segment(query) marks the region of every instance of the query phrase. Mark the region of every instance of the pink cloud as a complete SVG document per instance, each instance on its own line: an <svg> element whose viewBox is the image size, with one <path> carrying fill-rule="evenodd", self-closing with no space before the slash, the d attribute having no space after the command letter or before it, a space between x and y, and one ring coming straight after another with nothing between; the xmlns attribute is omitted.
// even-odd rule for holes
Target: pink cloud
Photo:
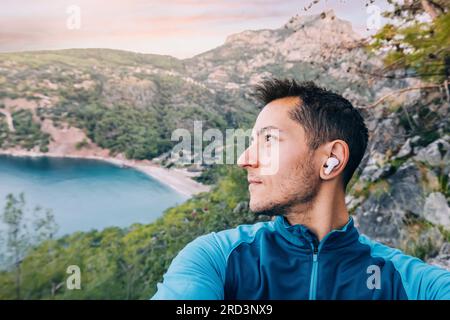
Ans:
<svg viewBox="0 0 450 320"><path fill-rule="evenodd" d="M194 43L189 54L198 53L223 43L227 35L249 29L279 28L294 14L304 14L303 7L309 4L311 0L181 0L162 1L158 0L60 0L56 1L46 0L33 1L21 0L3 0L0 16L0 51L15 51L72 47L107 47L122 48L127 50L164 53L172 54L181 57L187 56L187 48L180 48L180 43ZM308 15L329 7L334 8L339 17L339 7L343 10L347 17L354 17L357 25L364 25L365 12L360 0L342 2L338 1L332 6L330 1L321 1ZM66 9L71 4L77 4L81 9L81 30L67 30L66 25L67 16Z"/></svg>

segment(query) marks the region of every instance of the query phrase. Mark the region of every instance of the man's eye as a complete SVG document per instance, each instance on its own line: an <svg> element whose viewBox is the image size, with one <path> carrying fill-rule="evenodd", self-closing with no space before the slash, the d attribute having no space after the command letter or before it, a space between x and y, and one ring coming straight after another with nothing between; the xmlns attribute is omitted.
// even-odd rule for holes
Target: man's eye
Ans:
<svg viewBox="0 0 450 320"><path fill-rule="evenodd" d="M270 141L273 137L271 134L266 134L265 136L265 140L266 142Z"/></svg>

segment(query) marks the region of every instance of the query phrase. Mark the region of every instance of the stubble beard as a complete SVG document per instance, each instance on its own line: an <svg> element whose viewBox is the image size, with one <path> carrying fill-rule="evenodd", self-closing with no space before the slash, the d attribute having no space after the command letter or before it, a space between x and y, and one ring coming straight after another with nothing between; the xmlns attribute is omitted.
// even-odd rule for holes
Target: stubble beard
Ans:
<svg viewBox="0 0 450 320"><path fill-rule="evenodd" d="M250 210L256 215L259 216L263 215L272 217L282 215L286 216L295 208L296 213L307 211L312 207L319 190L320 182L319 176L315 174L315 170L313 165L311 156L308 156L303 163L301 163L294 169L292 173L283 178L282 180L276 188L277 199L271 199L265 204L254 207L250 206Z"/></svg>

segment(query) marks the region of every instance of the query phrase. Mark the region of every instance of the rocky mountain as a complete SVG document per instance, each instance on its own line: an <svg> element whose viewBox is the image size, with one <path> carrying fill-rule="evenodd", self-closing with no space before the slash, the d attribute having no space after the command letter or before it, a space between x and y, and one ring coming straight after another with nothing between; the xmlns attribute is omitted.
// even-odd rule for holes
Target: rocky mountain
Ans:
<svg viewBox="0 0 450 320"><path fill-rule="evenodd" d="M331 10L315 16L295 16L279 29L248 31L229 36L224 45L189 59L181 60L167 56L135 53L103 49L80 49L0 54L0 147L5 149L17 146L31 150L51 151L61 144L78 145L95 149L99 146L110 151L114 154L123 153L129 158L152 158L170 149L170 134L176 128L192 129L193 120L203 120L205 127L250 127L257 112L254 102L250 94L252 85L265 78L274 76L293 77L299 80L314 80L325 86L342 93L358 105L364 105L373 100L387 90L404 86L406 81L394 82L387 79L371 79L366 72L381 66L381 61L375 57L369 59L357 34L353 32L350 23L337 18ZM66 128L75 127L84 131L87 137L80 137L79 132L73 133L73 138L51 144L52 139L57 140L54 134L59 127ZM14 121L21 130L11 131Z"/></svg>
<svg viewBox="0 0 450 320"><path fill-rule="evenodd" d="M400 248L420 257L448 267L450 233L449 184L450 134L448 97L438 90L398 90L419 86L421 81L409 78L397 79L384 76L381 58L370 54L365 48L363 39L353 31L350 23L340 19L331 10L318 15L293 17L281 28L270 30L250 30L229 36L223 45L189 59L181 60L172 57L101 49L81 49L0 54L0 149L18 148L45 151L57 149L63 143L70 144L73 149L102 150L136 159L151 159L170 150L170 133L181 126L192 130L193 120L203 120L207 127L250 127L258 112L251 94L251 86L268 77L292 77L299 80L312 80L342 94L362 110L370 131L370 145L358 172L349 189L347 202L362 232L383 242ZM58 138L58 131L75 130L74 135Z"/></svg>
<svg viewBox="0 0 450 320"><path fill-rule="evenodd" d="M450 141L449 102L445 96L438 91L422 94L420 98L406 103L395 104L395 102L377 107L373 112L380 115L372 121L373 128L367 153L360 168L360 173L355 179L350 194L347 198L349 207L353 210L361 231L384 243L401 248L417 256L428 258L440 255L433 261L449 267L448 245L450 226L450 210L449 206L450 192Z"/></svg>

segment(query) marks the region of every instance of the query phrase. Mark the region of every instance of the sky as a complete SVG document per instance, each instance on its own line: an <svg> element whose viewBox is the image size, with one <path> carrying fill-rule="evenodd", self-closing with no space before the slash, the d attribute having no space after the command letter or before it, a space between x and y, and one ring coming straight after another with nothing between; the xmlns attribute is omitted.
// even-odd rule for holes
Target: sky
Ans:
<svg viewBox="0 0 450 320"><path fill-rule="evenodd" d="M363 35L374 33L377 28L371 22L377 11L381 12L387 8L386 0L375 0L368 12L366 4L370 0L321 0L314 4L314 0L120 0L0 0L0 52L9 52L72 48L109 48L144 53L166 54L181 58L187 58L214 48L223 44L227 36L247 30L268 29L281 28L292 16L318 13L332 8L338 17L351 22L355 31ZM303 8L313 4L306 12Z"/></svg>

